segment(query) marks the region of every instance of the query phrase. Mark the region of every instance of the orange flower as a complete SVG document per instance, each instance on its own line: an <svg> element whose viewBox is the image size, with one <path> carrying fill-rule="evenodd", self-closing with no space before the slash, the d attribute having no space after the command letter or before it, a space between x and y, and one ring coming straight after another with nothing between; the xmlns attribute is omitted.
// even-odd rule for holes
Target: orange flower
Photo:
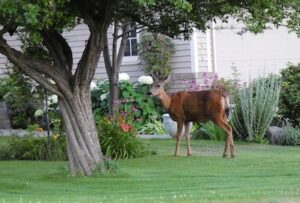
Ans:
<svg viewBox="0 0 300 203"><path fill-rule="evenodd" d="M127 123L121 123L120 126L124 133L125 132L129 132L132 128L132 126L130 125L125 124Z"/></svg>

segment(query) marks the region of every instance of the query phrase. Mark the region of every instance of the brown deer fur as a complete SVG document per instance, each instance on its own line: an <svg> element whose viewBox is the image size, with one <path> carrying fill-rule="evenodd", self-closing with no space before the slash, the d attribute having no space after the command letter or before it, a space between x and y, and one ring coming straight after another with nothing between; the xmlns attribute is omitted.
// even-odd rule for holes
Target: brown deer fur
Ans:
<svg viewBox="0 0 300 203"><path fill-rule="evenodd" d="M185 126L185 134L187 145L187 155L192 155L190 144L190 135L189 122L204 122L210 120L225 131L226 135L226 139L223 156L226 157L228 148L230 145L231 153L231 157L234 158L235 156L235 146L233 141L232 130L230 126L227 121L226 111L228 99L220 93L220 91L216 90L196 91L192 92L182 91L176 93L172 95L167 95L164 89L165 82L158 83L154 83L150 91L152 95L158 97L162 105L166 110L169 114L172 119L177 122L177 139L175 151L175 156L177 156L179 152L179 147L183 125Z"/></svg>

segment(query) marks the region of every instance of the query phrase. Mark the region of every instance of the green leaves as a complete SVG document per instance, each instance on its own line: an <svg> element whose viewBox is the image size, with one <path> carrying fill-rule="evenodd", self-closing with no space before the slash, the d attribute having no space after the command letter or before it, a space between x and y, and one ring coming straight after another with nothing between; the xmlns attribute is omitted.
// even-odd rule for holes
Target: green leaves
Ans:
<svg viewBox="0 0 300 203"><path fill-rule="evenodd" d="M290 123L294 126L296 126L300 124L300 90L299 92L300 86L300 64L296 65L294 65L290 64L289 66L281 71L282 79L283 80L282 87L282 91L280 96L279 109L279 113L283 118L288 119Z"/></svg>
<svg viewBox="0 0 300 203"><path fill-rule="evenodd" d="M245 132L247 135L247 139L250 141L262 142L264 138L266 132L272 120L275 115L278 103L281 86L281 81L279 77L275 75L269 75L268 77L256 79L247 86L243 87L239 92L238 96L233 113L232 119L233 117L232 123L234 128L238 133Z"/></svg>
<svg viewBox="0 0 300 203"><path fill-rule="evenodd" d="M174 45L171 40L167 37L160 35L152 35L148 34L141 37L141 40L138 47L140 57L144 61L146 66L145 68L145 72L150 75L155 75L158 79L162 80L168 76L170 72L170 61L175 51Z"/></svg>
<svg viewBox="0 0 300 203"><path fill-rule="evenodd" d="M45 0L36 1L26 0L0 0L0 25L5 25L10 24L12 28L19 27L18 32L27 33L22 36L27 36L26 39L37 44L41 42L41 38L40 33L43 30L56 30L60 32L67 28L73 27L75 24L75 18L74 11L72 11L70 7L69 0L51 0L53 1Z"/></svg>

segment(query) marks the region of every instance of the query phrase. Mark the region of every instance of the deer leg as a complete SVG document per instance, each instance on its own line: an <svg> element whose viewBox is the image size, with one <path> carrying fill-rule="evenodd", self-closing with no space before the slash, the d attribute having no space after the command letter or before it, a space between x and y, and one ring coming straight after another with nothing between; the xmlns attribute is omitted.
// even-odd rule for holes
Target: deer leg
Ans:
<svg viewBox="0 0 300 203"><path fill-rule="evenodd" d="M232 128L228 125L230 129L230 140L229 138L230 146L231 154L231 158L235 158L235 145L233 139Z"/></svg>
<svg viewBox="0 0 300 203"><path fill-rule="evenodd" d="M213 122L218 126L224 130L226 134L225 146L224 147L223 157L226 158L227 156L227 152L230 144L231 148L233 143L232 134L232 130L230 126L228 124L226 120L225 121L220 119L214 119ZM233 147L231 151L231 156L233 159L235 155L234 154L234 144Z"/></svg>
<svg viewBox="0 0 300 203"><path fill-rule="evenodd" d="M186 124L185 122L185 133L187 148L187 156L191 156L192 155L190 143L190 126L188 121Z"/></svg>
<svg viewBox="0 0 300 203"><path fill-rule="evenodd" d="M226 154L227 156L227 152L228 146L230 146L231 156L231 158L235 158L235 147L233 139L232 130L231 126L228 123L226 119L224 120L226 121L222 121L224 128L223 128L225 131L227 136L226 141Z"/></svg>
<svg viewBox="0 0 300 203"><path fill-rule="evenodd" d="M176 142L176 146L174 156L177 156L179 152L179 148L180 142L182 131L183 126L183 122L179 121L177 121L177 129Z"/></svg>

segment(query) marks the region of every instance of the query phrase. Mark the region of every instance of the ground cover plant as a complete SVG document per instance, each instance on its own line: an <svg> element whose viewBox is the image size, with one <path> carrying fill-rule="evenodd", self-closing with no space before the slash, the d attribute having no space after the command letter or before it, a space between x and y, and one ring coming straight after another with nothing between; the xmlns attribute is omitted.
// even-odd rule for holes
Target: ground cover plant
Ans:
<svg viewBox="0 0 300 203"><path fill-rule="evenodd" d="M68 162L20 161L0 161L0 202L223 202L227 203L262 202L270 203L291 202L300 202L300 164L300 147L291 147L243 143L237 143L237 158L233 160L220 158L223 147L223 141L192 140L193 157L185 157L183 149L180 157L173 157L174 140L169 140L146 140L149 149L155 150L158 154L136 159L115 161L118 167L115 173L90 177L71 177L66 169ZM183 140L181 150L186 145Z"/></svg>

